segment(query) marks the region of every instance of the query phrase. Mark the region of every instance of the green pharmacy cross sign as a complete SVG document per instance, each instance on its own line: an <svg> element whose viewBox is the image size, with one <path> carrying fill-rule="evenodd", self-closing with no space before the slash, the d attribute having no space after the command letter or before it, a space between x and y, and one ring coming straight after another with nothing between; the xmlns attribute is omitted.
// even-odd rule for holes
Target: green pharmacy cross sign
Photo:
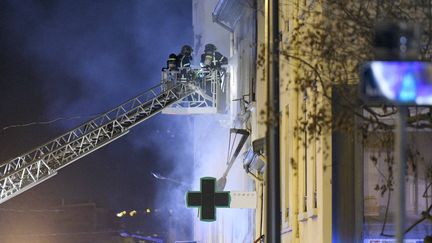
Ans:
<svg viewBox="0 0 432 243"><path fill-rule="evenodd" d="M212 177L203 177L200 181L201 186L201 191L188 191L186 197L187 207L195 207L199 208L200 220L205 221L211 222L216 220L216 208L226 208L230 207L230 192L216 192L216 179Z"/></svg>

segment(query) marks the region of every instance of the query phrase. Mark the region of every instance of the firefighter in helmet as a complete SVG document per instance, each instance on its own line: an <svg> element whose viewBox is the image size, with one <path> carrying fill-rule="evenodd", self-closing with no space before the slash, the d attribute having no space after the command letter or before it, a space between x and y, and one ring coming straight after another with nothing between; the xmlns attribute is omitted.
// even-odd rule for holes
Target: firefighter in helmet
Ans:
<svg viewBox="0 0 432 243"><path fill-rule="evenodd" d="M168 58L166 63L166 67L163 67L162 70L162 82L164 83L163 90L165 90L172 86L173 85L177 78L178 69L177 66L177 55L173 53L171 53Z"/></svg>
<svg viewBox="0 0 432 243"><path fill-rule="evenodd" d="M200 61L201 67L203 67L213 69L220 69L222 65L224 65L228 64L228 59L220 53L216 51L217 49L215 45L210 43L205 45L205 49L203 54L201 56L201 63Z"/></svg>
<svg viewBox="0 0 432 243"><path fill-rule="evenodd" d="M190 67L191 66L192 56L193 49L188 45L184 45L181 50L180 54L177 57L177 66L181 68L188 67Z"/></svg>
<svg viewBox="0 0 432 243"><path fill-rule="evenodd" d="M190 67L191 69L192 54L193 50L191 46L187 45L184 45L181 50L180 54L178 55L177 56L177 67L179 68L180 72L180 77L183 81L188 80L192 80L193 78L193 72L192 74Z"/></svg>
<svg viewBox="0 0 432 243"><path fill-rule="evenodd" d="M173 53L171 53L168 58L167 60L167 64L166 67L163 68L162 71L173 71L177 70L177 55Z"/></svg>

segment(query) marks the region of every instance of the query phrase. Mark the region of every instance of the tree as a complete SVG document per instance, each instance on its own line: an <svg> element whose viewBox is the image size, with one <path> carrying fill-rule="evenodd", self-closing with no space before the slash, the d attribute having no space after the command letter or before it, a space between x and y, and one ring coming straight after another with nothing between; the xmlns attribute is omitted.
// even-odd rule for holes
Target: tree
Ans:
<svg viewBox="0 0 432 243"><path fill-rule="evenodd" d="M288 1L289 7L298 11L298 23L290 24L291 20L285 20L291 29L292 34L281 42L281 58L287 59L296 75L284 89L294 88L304 95L304 115L297 121L296 132L297 136L301 136L305 132L312 135L306 139L317 139L325 131L329 130L352 131L360 133L364 146L373 146L379 148L377 153L370 156L370 162L374 164L382 179L376 186L376 190L380 192L383 197L387 196L387 205L381 235L389 236L385 231L392 191L394 183L393 176L393 151L394 138L393 134L394 124L390 119L399 112L396 107L386 104L377 104L373 106L364 102L361 98L357 89L353 88L359 84L360 76L360 69L366 61L374 59L374 31L376 24L383 21L402 22L413 22L422 27L419 55L417 59L430 62L432 50L431 46L432 38L432 1L419 0L415 1L403 0L370 0L358 1L336 0L327 0L320 6L317 1L308 1L307 7L296 5L296 1ZM430 163L431 159L418 146L409 146L407 172L413 180L418 179L417 168L421 166L427 168L421 177L429 183L424 194L428 192L431 186L432 165ZM432 113L430 107L409 107L408 126L419 131L424 131L432 128ZM343 111L337 114L331 112L332 108L319 101L321 98L330 103L336 94L342 102L335 104ZM412 225L430 218L431 206L419 215L419 220ZM311 101L312 105L306 105Z"/></svg>

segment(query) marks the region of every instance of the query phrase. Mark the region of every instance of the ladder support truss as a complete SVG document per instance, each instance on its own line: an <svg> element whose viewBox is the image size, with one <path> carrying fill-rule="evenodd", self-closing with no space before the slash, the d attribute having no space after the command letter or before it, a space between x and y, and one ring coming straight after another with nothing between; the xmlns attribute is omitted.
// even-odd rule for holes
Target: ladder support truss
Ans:
<svg viewBox="0 0 432 243"><path fill-rule="evenodd" d="M168 89L161 84L152 88L130 100L58 137L45 144L6 162L0 165L0 203L4 202L26 190L55 175L58 170L128 133L129 129L162 111L163 109L176 103L195 92L197 88L194 82L178 82Z"/></svg>

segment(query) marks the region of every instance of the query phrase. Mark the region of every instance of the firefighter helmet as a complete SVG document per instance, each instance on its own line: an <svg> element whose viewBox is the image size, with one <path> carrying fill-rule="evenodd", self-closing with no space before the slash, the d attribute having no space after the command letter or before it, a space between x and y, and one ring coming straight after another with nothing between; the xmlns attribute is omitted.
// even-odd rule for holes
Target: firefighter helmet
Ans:
<svg viewBox="0 0 432 243"><path fill-rule="evenodd" d="M177 57L177 55L173 53L171 53L168 58L168 61L176 61Z"/></svg>
<svg viewBox="0 0 432 243"><path fill-rule="evenodd" d="M192 54L193 50L191 46L187 45L184 45L181 50L181 54L188 56Z"/></svg>
<svg viewBox="0 0 432 243"><path fill-rule="evenodd" d="M205 50L203 51L208 52L213 52L217 50L216 46L213 44L210 43L205 45Z"/></svg>

